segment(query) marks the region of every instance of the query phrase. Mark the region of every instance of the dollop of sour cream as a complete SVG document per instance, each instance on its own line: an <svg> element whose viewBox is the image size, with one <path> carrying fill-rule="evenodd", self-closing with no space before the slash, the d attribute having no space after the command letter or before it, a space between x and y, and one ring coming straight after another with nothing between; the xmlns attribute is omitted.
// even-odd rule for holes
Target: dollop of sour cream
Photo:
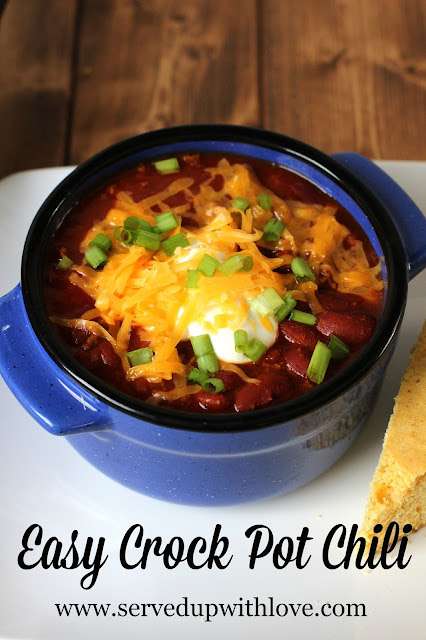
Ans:
<svg viewBox="0 0 426 640"><path fill-rule="evenodd" d="M205 311L204 316L189 324L184 339L209 333L213 347L217 357L224 362L235 364L242 364L252 362L249 358L243 354L235 351L234 334L234 330L241 329L247 331L249 341L253 338L257 338L269 348L277 340L278 326L278 322L275 317L269 316L266 323L254 309L250 308L239 326L231 328L227 327L217 329L216 331L212 331L211 326L216 315L224 313L224 309L219 304L215 304Z"/></svg>

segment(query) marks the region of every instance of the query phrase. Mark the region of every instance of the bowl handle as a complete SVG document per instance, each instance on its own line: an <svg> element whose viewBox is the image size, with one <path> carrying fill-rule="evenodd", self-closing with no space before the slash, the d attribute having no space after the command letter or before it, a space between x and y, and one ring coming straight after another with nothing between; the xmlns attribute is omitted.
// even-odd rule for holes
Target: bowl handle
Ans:
<svg viewBox="0 0 426 640"><path fill-rule="evenodd" d="M83 432L110 429L107 407L86 392L69 378L54 362L40 344L29 322L23 302L21 286L19 285L0 299L0 372L4 380L18 400L36 421L53 435L69 435Z"/></svg>
<svg viewBox="0 0 426 640"><path fill-rule="evenodd" d="M413 201L393 179L375 164L363 156L353 152L332 154L334 158L356 175L378 198L389 212L400 234L407 255L408 271L408 276L410 280L426 267L426 218Z"/></svg>

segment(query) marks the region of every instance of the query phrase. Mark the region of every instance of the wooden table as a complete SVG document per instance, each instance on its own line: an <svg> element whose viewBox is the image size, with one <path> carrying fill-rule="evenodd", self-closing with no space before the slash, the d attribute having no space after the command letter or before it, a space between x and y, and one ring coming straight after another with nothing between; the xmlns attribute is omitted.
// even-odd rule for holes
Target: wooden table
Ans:
<svg viewBox="0 0 426 640"><path fill-rule="evenodd" d="M425 0L7 0L3 10L0 27L0 176L28 168L78 163L100 149L123 138L163 126L190 123L231 123L258 126L299 138L327 152L354 150L373 158L426 160L425 92L426 82Z"/></svg>

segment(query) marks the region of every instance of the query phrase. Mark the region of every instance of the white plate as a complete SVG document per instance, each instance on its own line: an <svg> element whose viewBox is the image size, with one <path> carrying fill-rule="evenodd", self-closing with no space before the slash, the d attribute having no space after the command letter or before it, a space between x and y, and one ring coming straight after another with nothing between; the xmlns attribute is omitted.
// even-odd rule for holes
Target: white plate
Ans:
<svg viewBox="0 0 426 640"><path fill-rule="evenodd" d="M410 283L408 305L398 345L389 369L374 413L354 446L334 467L307 486L281 498L247 506L207 509L177 506L142 497L103 476L82 459L65 441L48 435L24 411L1 380L0 390L1 416L0 514L1 522L0 568L0 637L52 640L102 638L197 639L244 637L337 639L420 638L425 630L425 606L426 529L412 535L408 549L412 559L407 568L385 570L380 567L368 572L354 568L327 570L322 561L322 547L327 534L338 522L349 526L360 522L370 481L380 453L382 439L410 350L418 335L424 318L426 271ZM6 293L18 282L21 250L28 226L42 200L71 169L57 168L18 173L0 182L0 293ZM198 535L210 540L216 524L222 524L222 534L228 537L233 558L227 569L189 569L184 563L173 570L165 569L160 558L151 556L146 569L125 570L119 563L119 546L125 532L134 523L142 523L147 537L162 536L164 541L180 535L187 544ZM73 530L78 530L81 553L87 537L105 537L108 559L91 591L84 591L78 583L85 572L82 567L70 571L38 568L26 571L16 565L24 531L34 522L43 526L44 540L54 535L66 544ZM151 607L147 617L114 616L120 603L182 604L185 595L191 603L253 603L256 595L261 603L313 604L313 617L294 615L257 617L216 615L209 623L200 617L156 616ZM276 544L284 535L295 539L306 526L313 539L307 548L312 558L303 570L291 565L281 570L274 568L270 554L259 560L253 571L247 567L251 541L245 537L246 528L258 524L270 526ZM426 211L426 163L379 162ZM108 616L59 617L54 603L111 603ZM323 617L317 614L324 603L364 603L367 616Z"/></svg>

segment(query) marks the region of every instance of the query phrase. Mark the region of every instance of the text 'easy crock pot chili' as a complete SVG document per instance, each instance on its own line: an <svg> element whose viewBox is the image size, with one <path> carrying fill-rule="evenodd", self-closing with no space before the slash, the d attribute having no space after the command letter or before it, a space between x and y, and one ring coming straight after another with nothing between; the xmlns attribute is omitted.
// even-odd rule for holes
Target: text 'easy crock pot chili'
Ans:
<svg viewBox="0 0 426 640"><path fill-rule="evenodd" d="M351 361L373 335L382 308L383 286L381 264L361 228L340 205L302 177L271 163L234 156L188 154L149 162L127 172L77 205L51 240L46 272L45 298L50 320L71 353L87 370L117 389L149 403L195 412L240 412L285 402L315 388Z"/></svg>

